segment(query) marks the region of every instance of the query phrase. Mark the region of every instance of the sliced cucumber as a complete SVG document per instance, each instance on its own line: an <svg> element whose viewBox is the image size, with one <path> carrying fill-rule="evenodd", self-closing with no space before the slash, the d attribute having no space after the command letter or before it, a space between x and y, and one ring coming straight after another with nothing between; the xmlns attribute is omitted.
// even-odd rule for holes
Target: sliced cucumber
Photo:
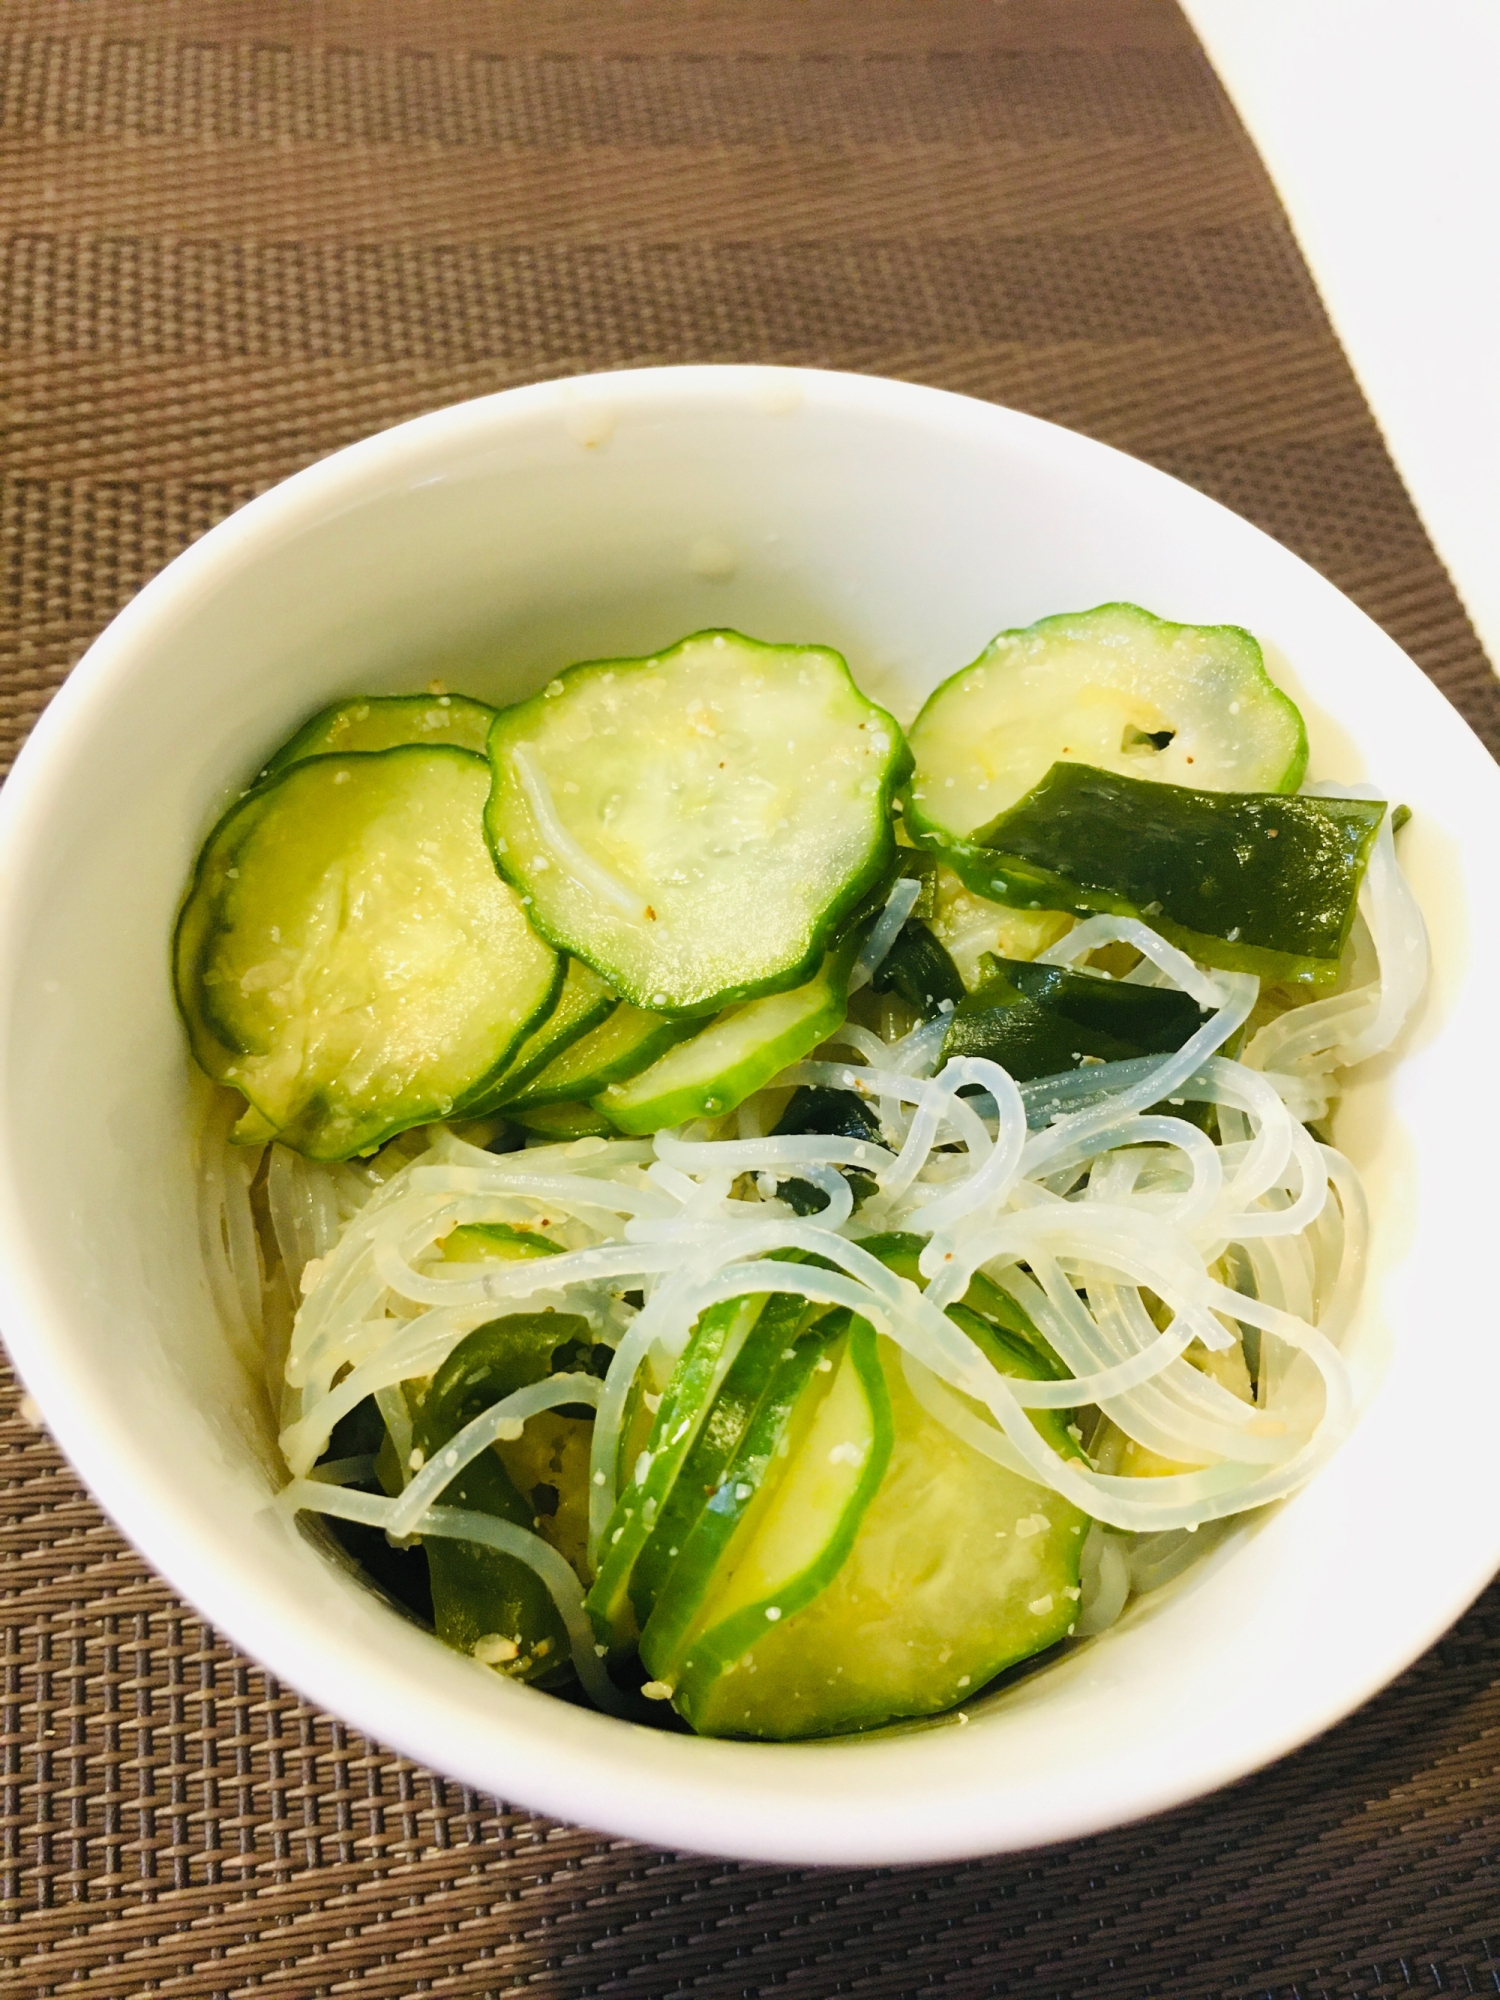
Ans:
<svg viewBox="0 0 1500 2000"><path fill-rule="evenodd" d="M698 1031L699 1024L691 1020L675 1020L619 1002L605 1018L528 1080L511 1101L517 1112L553 1103L588 1100L610 1085L640 1073L677 1044Z"/></svg>
<svg viewBox="0 0 1500 2000"><path fill-rule="evenodd" d="M767 1295L757 1294L725 1302L702 1313L663 1392L646 1447L633 1467L606 1527L598 1574L585 1602L601 1642L615 1655L632 1645L638 1631L630 1584L638 1557L652 1531L732 1360L765 1308Z"/></svg>
<svg viewBox="0 0 1500 2000"><path fill-rule="evenodd" d="M618 1130L633 1134L653 1132L701 1116L717 1116L731 1110L832 1034L845 1018L851 950L848 946L830 953L814 979L791 991L768 996L730 1010L629 1081L611 1086L592 1100Z"/></svg>
<svg viewBox="0 0 1500 2000"><path fill-rule="evenodd" d="M526 1130L556 1141L572 1140L587 1137L611 1136L614 1130L608 1120L587 1103L557 1103L517 1110L510 1115Z"/></svg>
<svg viewBox="0 0 1500 2000"><path fill-rule="evenodd" d="M827 1314L827 1307L811 1305L798 1294L777 1294L770 1297L733 1360L671 1487L662 1497L655 1520L633 1566L628 1586L637 1626L645 1625L697 1522L720 1487L727 1466L740 1447L780 1363L802 1329Z"/></svg>
<svg viewBox="0 0 1500 2000"><path fill-rule="evenodd" d="M850 1732L953 1707L1005 1668L1066 1636L1077 1616L1079 1560L1086 1517L1051 1492L994 1464L926 1413L908 1388L898 1347L867 1334L878 1381L852 1373L861 1353L854 1339L828 1393L791 1439L784 1476L746 1503L734 1541L715 1565L691 1622L668 1650L654 1619L642 1636L642 1655L651 1671L674 1688L674 1703L700 1733L786 1739ZM1006 1373L1035 1376L1047 1370L1023 1342L995 1335L961 1307L953 1313ZM1059 1429L1061 1417L1048 1412L1046 1429ZM875 1491L865 1485L879 1464Z"/></svg>
<svg viewBox="0 0 1500 2000"><path fill-rule="evenodd" d="M460 1107L466 1117L480 1117L514 1100L541 1071L608 1018L618 1003L616 995L595 972L578 959L567 959L561 988L550 1012L526 1035L500 1077L487 1085L479 1099ZM587 1097L588 1091L566 1094Z"/></svg>
<svg viewBox="0 0 1500 2000"><path fill-rule="evenodd" d="M918 842L965 843L1033 788L1057 761L1076 760L1107 771L1212 790L1294 792L1305 774L1308 742L1296 705L1269 680L1257 641L1239 627L1197 627L1166 622L1133 605L1116 603L1041 620L1029 628L1001 633L975 662L946 681L928 698L909 734L916 767L907 804L907 826Z"/></svg>
<svg viewBox="0 0 1500 2000"><path fill-rule="evenodd" d="M296 762L315 755L378 751L405 744L448 745L483 755L496 710L462 695L424 695L354 698L331 706L311 718L270 760L259 775L262 781Z"/></svg>
<svg viewBox="0 0 1500 2000"><path fill-rule="evenodd" d="M559 1247L535 1230L502 1223L477 1223L457 1226L441 1241L444 1261L469 1263L518 1261L562 1253Z"/></svg>
<svg viewBox="0 0 1500 2000"><path fill-rule="evenodd" d="M537 697L501 713L489 739L494 778L486 823L498 865L523 894L541 933L589 963L640 1008L695 1015L795 985L812 970L842 918L888 873L894 854L890 798L910 763L895 721L858 691L841 656L820 647L765 645L732 632L703 632L649 659L594 662L571 668Z"/></svg>
<svg viewBox="0 0 1500 2000"><path fill-rule="evenodd" d="M765 1637L795 1624L830 1586L849 1557L890 1462L893 1439L890 1399L872 1328L857 1319L830 1349L811 1358L819 1343L805 1341L784 1365L786 1390L771 1395L686 1552L641 1640L641 1656L655 1677L673 1687L674 1707L702 1734L792 1737L810 1734L786 1675L772 1672L763 1688L760 1670ZM821 1681L834 1665L793 1643L794 1673L802 1682ZM716 1540L720 1519L732 1526L730 1536L706 1573L701 1562ZM691 1617L681 1616L697 1585Z"/></svg>
<svg viewBox="0 0 1500 2000"><path fill-rule="evenodd" d="M340 1158L373 1148L404 1128L448 1115L502 1069L531 1023L551 1005L562 973L557 955L530 928L515 892L494 871L480 828L488 777L485 761L462 749L404 746L378 753L318 757L290 765L231 807L206 842L177 928L175 989L197 1059L215 1080L236 1087L285 1143L315 1158Z"/></svg>
<svg viewBox="0 0 1500 2000"><path fill-rule="evenodd" d="M249 1146L261 1145L278 1137L277 1128L252 1106L247 1106L234 1125L231 1134L232 1142L238 1145Z"/></svg>

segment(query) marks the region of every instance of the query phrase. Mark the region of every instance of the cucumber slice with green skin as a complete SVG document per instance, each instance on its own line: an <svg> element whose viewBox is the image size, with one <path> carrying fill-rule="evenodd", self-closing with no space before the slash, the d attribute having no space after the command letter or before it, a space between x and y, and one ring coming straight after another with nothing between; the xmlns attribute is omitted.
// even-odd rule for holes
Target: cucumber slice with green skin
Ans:
<svg viewBox="0 0 1500 2000"><path fill-rule="evenodd" d="M985 982L955 1008L942 1051L943 1061L953 1057L983 1057L1001 1064L1018 1083L1062 1073L1089 1057L1110 1061L1177 1050L1202 1024L1207 1014L1191 996L1175 988L1146 987L1060 967L990 957Z"/></svg>
<svg viewBox="0 0 1500 2000"><path fill-rule="evenodd" d="M311 718L270 760L260 774L259 782L306 758L317 755L372 752L407 744L445 744L483 755L496 710L462 695L422 695L355 698L333 705Z"/></svg>
<svg viewBox="0 0 1500 2000"><path fill-rule="evenodd" d="M567 1675L570 1655L565 1628L544 1582L530 1566L489 1546L440 1537L425 1537L437 1636L458 1650L471 1654L477 1641L495 1634L517 1648L505 1670L511 1677L532 1682ZM588 1322L575 1314L516 1314L476 1329L459 1343L434 1375L414 1426L414 1442L428 1460L443 1449L464 1426L508 1393L550 1374L557 1351L591 1340ZM442 1504L482 1512L531 1530L535 1519L531 1503L517 1489L495 1451L485 1451L467 1465L443 1491Z"/></svg>
<svg viewBox="0 0 1500 2000"><path fill-rule="evenodd" d="M983 1271L976 1271L958 1307L949 1307L950 1314L968 1312L978 1317L960 1321L972 1337L978 1339L997 1368L1039 1379L1063 1379L1067 1372L1022 1307ZM886 1232L862 1239L860 1247L922 1290L929 1282L920 1269L919 1258L928 1238L909 1232ZM1010 1369L1004 1358L1017 1340L1030 1356L1025 1365ZM1060 1440L1047 1429L1052 1419L1045 1413L1033 1413L1033 1418L1061 1449Z"/></svg>
<svg viewBox="0 0 1500 2000"><path fill-rule="evenodd" d="M753 1294L714 1306L700 1316L663 1393L646 1445L618 1499L605 1530L597 1576L585 1603L601 1643L616 1657L634 1644L638 1631L630 1588L633 1570L732 1361L764 1309L768 1294Z"/></svg>
<svg viewBox="0 0 1500 2000"><path fill-rule="evenodd" d="M510 1102L550 1064L608 1018L618 1004L616 995L598 975L577 959L567 959L562 985L552 1010L523 1040L501 1077L486 1087L480 1099L461 1108L466 1117L484 1116Z"/></svg>
<svg viewBox="0 0 1500 2000"><path fill-rule="evenodd" d="M1242 628L1174 625L1130 604L1113 603L1000 634L974 663L946 681L928 698L909 735L916 766L907 801L907 828L918 844L963 844L1034 788L1056 762L1073 759L1110 772L1212 790L1295 792L1305 775L1308 743L1299 711L1267 676L1259 644Z"/></svg>
<svg viewBox="0 0 1500 2000"><path fill-rule="evenodd" d="M722 1484L725 1469L741 1444L778 1366L804 1327L828 1313L825 1306L812 1306L799 1295L777 1294L770 1297L729 1368L638 1553L628 1583L636 1625L644 1627L696 1523Z"/></svg>
<svg viewBox="0 0 1500 2000"><path fill-rule="evenodd" d="M442 1255L446 1262L465 1262L518 1261L562 1253L560 1247L535 1231L504 1223L484 1224L459 1224L442 1241Z"/></svg>
<svg viewBox="0 0 1500 2000"><path fill-rule="evenodd" d="M405 746L377 753L315 757L291 765L234 805L205 842L178 926L174 954L175 987L196 1059L216 1081L236 1087L284 1143L314 1158L335 1159L370 1150L409 1126L448 1116L501 1071L528 1028L552 1004L562 974L559 958L532 930L514 892L494 871L479 825L488 783L485 760L458 749Z"/></svg>
<svg viewBox="0 0 1500 2000"><path fill-rule="evenodd" d="M738 1448L688 1536L639 1638L640 1657L653 1676L674 1688L674 1705L697 1728L697 1719L681 1702L681 1678L692 1660L712 1678L723 1666L720 1647L697 1647L696 1641L742 1610L746 1594L734 1595L735 1572L742 1570L752 1601L767 1572L763 1562L744 1570L761 1513L790 1476L802 1446L813 1431L820 1407L839 1383L833 1426L840 1434L824 1445L820 1470L831 1470L833 1502L793 1523L798 1559L780 1563L773 1585L789 1589L788 1601L774 1603L779 1615L796 1597L790 1585L807 1571L827 1570L829 1550L848 1546L840 1531L850 1504L866 1505L872 1493L861 1489L874 1444L876 1466L881 1463L883 1387L874 1364L874 1335L861 1321L857 1352L850 1358L857 1324L842 1310L817 1321L809 1333L778 1355L770 1378ZM767 1624L763 1601L750 1622L752 1637ZM814 1584L808 1576L802 1594Z"/></svg>
<svg viewBox="0 0 1500 2000"><path fill-rule="evenodd" d="M231 1137L233 1143L246 1146L261 1145L279 1137L277 1128L252 1106L247 1106L232 1128ZM233 1060L231 1055L225 1060Z"/></svg>
<svg viewBox="0 0 1500 2000"><path fill-rule="evenodd" d="M1374 835L1387 808L1380 801L1198 790L1125 777L1077 763L1058 763L1028 795L983 831L983 844L949 856L956 870L977 892L1000 900L1066 909L1082 916L1095 910L1140 917L1195 959L1281 981L1324 984L1336 977Z"/></svg>
<svg viewBox="0 0 1500 2000"><path fill-rule="evenodd" d="M637 1007L701 1017L734 1002L794 987L809 976L845 917L888 872L894 858L891 796L910 768L904 739L893 719L858 691L841 656L822 647L765 645L732 632L702 632L648 659L591 662L568 669L540 695L500 713L489 739L494 782L485 823L498 865L525 897L536 927L560 948L582 957Z"/></svg>
<svg viewBox="0 0 1500 2000"><path fill-rule="evenodd" d="M550 1104L516 1111L511 1115L525 1129L556 1141L613 1135L614 1131L608 1120L587 1104Z"/></svg>
<svg viewBox="0 0 1500 2000"><path fill-rule="evenodd" d="M669 1018L619 1002L603 1020L533 1076L511 1101L517 1111L557 1102L589 1100L614 1083L629 1079L650 1066L670 1049L699 1031L699 1022Z"/></svg>
<svg viewBox="0 0 1500 2000"><path fill-rule="evenodd" d="M906 1383L899 1347L883 1337L874 1343L886 1406L889 1441L878 1489L864 1502L835 1482L836 1430L846 1430L850 1460L864 1441L849 1418L838 1426L832 1391L769 1503L756 1502L743 1530L749 1546L733 1549L675 1659L647 1663L674 1687L674 1703L699 1733L783 1740L856 1732L951 1708L976 1693L1001 1670L1063 1639L1077 1619L1080 1550L1088 1518L1045 1488L1008 1471L963 1442L921 1407ZM1008 1372L1031 1374L1033 1358L1017 1343Z"/></svg>
<svg viewBox="0 0 1500 2000"><path fill-rule="evenodd" d="M857 943L852 938L828 955L816 976L805 985L734 1007L629 1081L611 1086L591 1101L620 1132L643 1134L679 1125L698 1116L717 1116L730 1112L788 1065L806 1056L841 1025L846 1015L849 973Z"/></svg>

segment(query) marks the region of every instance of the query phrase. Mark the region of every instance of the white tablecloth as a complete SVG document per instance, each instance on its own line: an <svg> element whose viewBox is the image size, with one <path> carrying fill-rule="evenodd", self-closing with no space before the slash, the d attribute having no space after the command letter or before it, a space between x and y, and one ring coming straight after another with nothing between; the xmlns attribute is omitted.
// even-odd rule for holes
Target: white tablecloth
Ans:
<svg viewBox="0 0 1500 2000"><path fill-rule="evenodd" d="M1268 167L1324 302L1427 530L1453 579L1492 662L1500 665L1500 0L1183 0L1184 7Z"/></svg>

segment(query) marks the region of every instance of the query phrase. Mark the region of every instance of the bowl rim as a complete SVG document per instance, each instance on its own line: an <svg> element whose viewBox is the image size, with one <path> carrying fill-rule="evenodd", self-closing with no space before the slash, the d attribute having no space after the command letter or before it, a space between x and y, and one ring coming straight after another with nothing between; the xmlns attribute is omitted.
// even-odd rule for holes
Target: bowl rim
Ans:
<svg viewBox="0 0 1500 2000"><path fill-rule="evenodd" d="M830 1795L820 1811L788 1826L774 1773L784 1758L873 1752L896 1744L748 1745L650 1735L652 1744L691 1744L698 1760L691 1772L670 1752L658 1782L622 1805L609 1747L629 1725L569 1708L567 1729L537 1731L534 1694L504 1685L496 1712L507 1768L477 1777L458 1711L422 1728L399 1703L365 1686L352 1697L324 1636L291 1632L237 1576L214 1537L156 1507L97 1411L73 1395L42 1260L34 1259L17 1214L12 1134L0 1130L0 1324L16 1367L57 1441L110 1518L157 1572L227 1638L318 1704L419 1760L542 1810L660 1845L781 1863L898 1864L1024 1850L1125 1825L1201 1796L1267 1765L1339 1722L1402 1672L1458 1618L1500 1567L1500 1528L1456 1575L1440 1614L1388 1631L1384 1648L1345 1678L1336 1697L1238 1735L1185 1770L1160 1770L1135 1783L1128 1800L1029 1797L1025 1827L1006 1829L983 1797L943 1824L913 1821L900 1829ZM558 410L567 397L595 398L628 415L665 401L712 406L775 383L880 421L911 418L926 426L990 427L997 443L1033 441L1122 477L1177 488L1278 552L1354 613L1394 653L1394 643L1325 578L1230 510L1126 453L1024 413L945 390L870 375L737 364L706 364L600 372L514 387L424 413L362 439L302 468L218 523L153 577L91 644L36 724L0 794L0 968L17 963L18 883L33 825L46 813L57 769L101 694L149 671L152 629L317 519L451 445L463 447L488 428ZM1500 801L1500 774L1475 735L1414 664L1405 663L1447 728L1467 734L1493 798ZM733 1840L715 1837L725 1783L737 1790Z"/></svg>

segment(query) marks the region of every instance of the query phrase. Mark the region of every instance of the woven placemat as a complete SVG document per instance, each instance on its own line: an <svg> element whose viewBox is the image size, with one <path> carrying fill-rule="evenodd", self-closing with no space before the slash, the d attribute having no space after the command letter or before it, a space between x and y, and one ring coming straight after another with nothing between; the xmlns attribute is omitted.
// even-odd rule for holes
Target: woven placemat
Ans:
<svg viewBox="0 0 1500 2000"><path fill-rule="evenodd" d="M1388 461L1255 158L1179 15L1161 0L11 0L0 15L0 552L0 753L12 754L52 689L115 609L184 544L249 496L320 454L420 410L535 377L648 361L758 359L895 373L1015 404L1117 443L1220 497L1292 545L1370 610L1499 749L1500 692ZM1255 1780L1143 1827L1024 1857L929 1869L826 1872L735 1865L645 1851L471 1795L317 1714L227 1648L124 1546L13 1395L0 1433L5 1657L0 1790L0 1990L7 1994L338 1995L883 1995L1314 1996L1500 1991L1500 1594L1493 1592L1399 1684L1325 1739Z"/></svg>

